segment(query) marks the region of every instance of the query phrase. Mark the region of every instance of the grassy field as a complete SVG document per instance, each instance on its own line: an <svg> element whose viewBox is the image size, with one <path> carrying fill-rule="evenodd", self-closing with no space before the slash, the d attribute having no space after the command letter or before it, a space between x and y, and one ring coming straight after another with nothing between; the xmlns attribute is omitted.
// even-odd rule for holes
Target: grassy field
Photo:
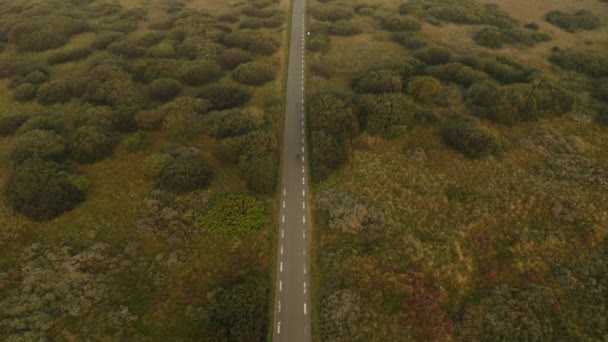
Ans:
<svg viewBox="0 0 608 342"><path fill-rule="evenodd" d="M44 164L67 171L69 184L85 194L72 208L34 219L5 192L0 205L0 336L9 339L18 336L34 339L202 340L266 339L271 298L275 221L275 192L283 107L285 16L289 4L285 1L254 1L231 4L221 1L75 1L71 4L24 0L0 6L2 29L0 63L22 63L0 78L0 118L24 117L13 130L0 136L0 181L5 188L26 163L41 163L37 157L15 162L16 146L33 131L59 136L65 143L65 152ZM39 48L39 41L29 42L17 33L37 24L49 30L46 42L68 30L44 22L44 15L52 15L62 26L65 14L82 21L82 30L69 34L65 43L51 48ZM76 141L85 128L109 137L110 153L81 160L77 151L87 146ZM237 78L235 68L247 63L280 65L270 77L249 73L249 78ZM166 99L155 98L153 84L160 79L177 80L177 96ZM48 63L59 51L90 50L87 56L56 64ZM45 184L31 183L29 203L37 210L49 203L34 194L46 191ZM244 101L230 95L210 96L205 92L216 85L228 90L240 89L247 94ZM255 9L273 17L248 33L240 27L244 20L257 26ZM17 102L15 93L22 82L34 85L34 97ZM235 219L229 226L210 220L208 213L214 210ZM65 81L68 85L79 83L74 90L59 87L44 98L42 88ZM222 52L232 48L237 63L226 67ZM40 71L46 79L39 84L29 80L32 69ZM43 147L26 147L25 152L47 158ZM104 34L118 37L104 47L96 45ZM256 45L249 40L257 35L277 44ZM244 155L239 146L246 140L255 151ZM195 71L183 73L181 67L202 63ZM246 34L231 44L225 36ZM96 64L107 69L95 75ZM257 208L248 216L242 212L248 208ZM190 79L188 75L202 75L205 79ZM101 144L86 153L106 148ZM210 169L211 177L198 171ZM263 170L263 178L251 170Z"/></svg>
<svg viewBox="0 0 608 342"><path fill-rule="evenodd" d="M484 340L591 340L606 337L608 325L596 315L606 310L606 289L602 286L608 274L608 206L604 199L608 184L608 131L600 119L608 104L592 89L606 82L606 69L599 78L555 62L555 54L567 49L603 56L605 66L608 49L607 4L597 1L545 1L541 3L488 1L409 1L411 8L400 9L402 2L386 1L347 2L310 0L309 5L311 36L308 43L309 81L307 90L313 166L315 173L314 294L316 339L337 341ZM587 9L603 23L593 29L569 33L545 21L545 14L557 10L567 13ZM485 47L473 39L483 28L495 28L507 37L502 47ZM483 84L496 84L496 104L472 99ZM529 98L537 98L517 109L504 107L521 99L500 100L526 87ZM340 19L354 24L362 30L337 35ZM529 44L533 32L549 35ZM546 87L547 93L534 94L534 87ZM539 24L537 30L523 26L531 23ZM479 5L493 2L499 9ZM481 99L495 99L489 91ZM557 106L557 98L570 100ZM317 45L326 38L327 46Z"/></svg>

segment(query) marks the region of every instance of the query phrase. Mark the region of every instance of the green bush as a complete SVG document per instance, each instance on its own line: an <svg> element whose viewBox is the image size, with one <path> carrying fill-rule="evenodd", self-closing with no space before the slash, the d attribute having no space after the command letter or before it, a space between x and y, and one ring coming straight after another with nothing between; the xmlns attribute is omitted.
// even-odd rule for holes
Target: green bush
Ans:
<svg viewBox="0 0 608 342"><path fill-rule="evenodd" d="M48 56L47 61L51 65L55 64L59 64L83 59L88 57L93 52L87 48L74 48L67 50L62 50L54 53Z"/></svg>
<svg viewBox="0 0 608 342"><path fill-rule="evenodd" d="M479 31L474 35L473 40L480 45L492 48L499 48L506 44L516 45L518 44L531 47L538 43L551 40L550 36L544 33L535 32L522 30L517 28L500 28L488 27Z"/></svg>
<svg viewBox="0 0 608 342"><path fill-rule="evenodd" d="M311 125L313 131L323 131L340 141L351 139L355 137L359 131L359 123L352 104L345 100L330 94L317 94L312 98L309 109L311 117Z"/></svg>
<svg viewBox="0 0 608 342"><path fill-rule="evenodd" d="M280 43L273 37L262 34L252 30L243 29L225 35L223 39L223 43L226 47L233 48L239 48L250 51L255 54L264 55L272 55L278 50Z"/></svg>
<svg viewBox="0 0 608 342"><path fill-rule="evenodd" d="M477 116L485 116L487 115L498 106L500 100L501 94L499 85L492 81L486 80L484 81L480 81L473 84L468 88L464 96L467 105L473 108L474 114Z"/></svg>
<svg viewBox="0 0 608 342"><path fill-rule="evenodd" d="M268 153L263 155L254 155L248 158L242 158L239 162L239 166L243 173L249 189L253 192L261 194L271 194L276 191L278 172L278 167L279 165L275 153Z"/></svg>
<svg viewBox="0 0 608 342"><path fill-rule="evenodd" d="M221 75L221 67L217 62L209 60L197 60L192 62L184 63L180 76L180 80L189 85L194 86L199 86L206 83L216 79Z"/></svg>
<svg viewBox="0 0 608 342"><path fill-rule="evenodd" d="M249 85L261 85L268 82L274 80L275 76L275 69L267 63L257 61L253 61L242 64L235 68L232 74L232 78L237 81L244 84Z"/></svg>
<svg viewBox="0 0 608 342"><path fill-rule="evenodd" d="M180 93L182 89L182 85L177 80L173 79L166 78L162 78L153 81L147 85L145 91L148 98L152 100L157 100L162 102L167 101L172 99Z"/></svg>
<svg viewBox="0 0 608 342"><path fill-rule="evenodd" d="M101 50L105 49L111 44L117 41L125 38L125 34L121 32L111 31L100 31L96 36L92 43L91 47L94 49Z"/></svg>
<svg viewBox="0 0 608 342"><path fill-rule="evenodd" d="M209 325L207 329L209 340L218 341L262 341L268 334L268 312L267 308L270 296L270 292L268 286L269 280L264 277L256 276L248 276L245 279L231 285L225 289L221 289L216 295L209 308Z"/></svg>
<svg viewBox="0 0 608 342"><path fill-rule="evenodd" d="M218 17L218 20L229 23L233 24L238 22L240 19L239 15L235 13L224 13Z"/></svg>
<svg viewBox="0 0 608 342"><path fill-rule="evenodd" d="M549 57L549 61L564 69L573 70L593 78L608 77L608 57L597 54L572 50L568 49L569 50L562 50L556 51Z"/></svg>
<svg viewBox="0 0 608 342"><path fill-rule="evenodd" d="M266 122L265 113L261 110L254 107L242 109L232 109L221 111L215 111L210 113L205 116L205 128L208 134L216 138L224 138L238 136L246 134L262 127Z"/></svg>
<svg viewBox="0 0 608 342"><path fill-rule="evenodd" d="M87 125L77 128L70 138L69 148L71 156L76 160L80 162L87 163L98 161L112 154L115 141L101 127L90 125Z"/></svg>
<svg viewBox="0 0 608 342"><path fill-rule="evenodd" d="M199 222L200 226L207 231L231 234L242 234L259 230L269 221L269 216L263 202L250 195L244 194L221 194L212 200L208 206Z"/></svg>
<svg viewBox="0 0 608 342"><path fill-rule="evenodd" d="M407 88L407 92L417 100L424 103L436 103L440 98L442 96L443 88L440 81L433 77L429 76L420 76L409 80Z"/></svg>
<svg viewBox="0 0 608 342"><path fill-rule="evenodd" d="M500 154L504 149L505 144L499 136L497 132L483 126L476 121L459 119L449 122L442 131L442 135L443 139L446 144L470 158L480 158Z"/></svg>
<svg viewBox="0 0 608 342"><path fill-rule="evenodd" d="M355 35L361 33L360 26L348 20L339 20L332 24L330 31L331 34L341 36L350 36Z"/></svg>
<svg viewBox="0 0 608 342"><path fill-rule="evenodd" d="M246 6L241 8L241 13L242 13L247 16L251 17L260 18L269 18L275 15L276 10L268 8L260 9L259 9L255 7L247 6Z"/></svg>
<svg viewBox="0 0 608 342"><path fill-rule="evenodd" d="M488 27L479 31L474 35L473 40L480 45L487 47L494 48L499 48L506 44L510 43L512 41L502 31L497 28L493 27Z"/></svg>
<svg viewBox="0 0 608 342"><path fill-rule="evenodd" d="M20 102L25 102L30 101L35 99L37 95L38 87L30 83L24 83L16 87L13 91L13 100Z"/></svg>
<svg viewBox="0 0 608 342"><path fill-rule="evenodd" d="M243 50L239 48L231 48L223 51L220 55L219 60L223 67L229 69L233 69L239 65L245 63L249 62L254 60L254 56L250 52Z"/></svg>
<svg viewBox="0 0 608 342"><path fill-rule="evenodd" d="M252 95L244 89L230 86L213 85L203 88L198 94L198 98L205 99L212 102L212 109L219 110L228 109L241 106L247 102Z"/></svg>
<svg viewBox="0 0 608 342"><path fill-rule="evenodd" d="M146 55L155 58L174 58L176 54L175 48L170 44L166 42L161 42L151 47L146 51Z"/></svg>
<svg viewBox="0 0 608 342"><path fill-rule="evenodd" d="M37 101L43 104L65 103L71 98L71 94L66 81L64 80L53 80L43 84L38 88L37 95Z"/></svg>
<svg viewBox="0 0 608 342"><path fill-rule="evenodd" d="M405 16L393 15L388 16L384 17L379 21L382 28L388 31L417 31L421 29L421 24L415 19L411 17Z"/></svg>
<svg viewBox="0 0 608 342"><path fill-rule="evenodd" d="M57 48L66 44L71 36L90 30L89 24L79 19L72 18L61 16L48 16L38 21L23 21L18 23L12 27L7 36L9 42L16 44L19 50L24 51L40 51Z"/></svg>
<svg viewBox="0 0 608 342"><path fill-rule="evenodd" d="M500 27L510 26L514 22L505 11L501 10L497 5L481 4L473 0L415 0L401 5L399 12L403 15L416 15L422 17L427 17L429 22L434 21L429 19L439 20L461 24L471 24L475 25L484 24Z"/></svg>
<svg viewBox="0 0 608 342"><path fill-rule="evenodd" d="M413 55L420 60L427 64L432 65L445 64L451 62L453 58L452 52L446 48L438 47L432 47L419 50Z"/></svg>
<svg viewBox="0 0 608 342"><path fill-rule="evenodd" d="M14 113L12 114L6 114L0 115L0 137L4 137L12 135L16 132L23 123L27 121L30 115L23 113Z"/></svg>
<svg viewBox="0 0 608 342"><path fill-rule="evenodd" d="M352 84L353 88L359 93L370 93L374 94L387 93L397 93L402 91L403 87L400 75L396 71L385 69L380 70L375 70L369 71L357 78L353 80Z"/></svg>
<svg viewBox="0 0 608 342"><path fill-rule="evenodd" d="M167 166L173 162L174 158L170 154L166 153L157 153L149 155L143 162L142 167L142 171L145 177L149 178L154 180L159 178L162 174Z"/></svg>
<svg viewBox="0 0 608 342"><path fill-rule="evenodd" d="M85 194L79 190L70 182L70 176L67 172L59 170L57 166L53 163L36 159L31 159L26 161L14 171L10 173L5 184L4 193L7 204L17 212L34 220L41 221L47 220L55 217L65 211L71 209L84 200Z"/></svg>
<svg viewBox="0 0 608 342"><path fill-rule="evenodd" d="M410 97L408 97L403 94L393 93L395 94L365 95L359 97L359 109L362 121L367 132L373 135L381 135L389 137L393 126L408 126L412 123L416 115L420 110Z"/></svg>
<svg viewBox="0 0 608 342"><path fill-rule="evenodd" d="M570 14L564 13L558 10L549 12L545 17L545 20L550 23L566 31L573 33L580 30L592 30L596 28L600 25L599 19L587 10L580 10Z"/></svg>
<svg viewBox="0 0 608 342"><path fill-rule="evenodd" d="M514 61L508 57L503 55L482 55L480 56L465 56L459 59L461 63L475 69L483 71L493 78L501 83L506 84L528 81L529 77L534 71Z"/></svg>
<svg viewBox="0 0 608 342"><path fill-rule="evenodd" d="M7 152L7 159L16 165L24 162L29 159L39 159L59 161L65 156L66 148L66 141L59 135L51 131L36 129L32 129L14 138Z"/></svg>
<svg viewBox="0 0 608 342"><path fill-rule="evenodd" d="M334 137L322 130L317 130L312 132L311 136L312 144L312 155L313 177L317 182L327 178L332 172L339 169L342 165L348 161L348 155L345 141L339 141Z"/></svg>
<svg viewBox="0 0 608 342"><path fill-rule="evenodd" d="M330 21L347 20L351 19L354 15L352 10L342 7L322 7L324 8L315 7L309 11L311 16L315 19L321 21Z"/></svg>
<svg viewBox="0 0 608 342"><path fill-rule="evenodd" d="M165 190L179 193L183 193L205 188L210 185L213 178L213 174L208 164L197 154L184 154L178 156L164 168L156 181L156 187Z"/></svg>
<svg viewBox="0 0 608 342"><path fill-rule="evenodd" d="M426 70L427 74L443 81L447 81L452 82L466 86L469 86L474 83L487 79L489 77L485 73L459 63L454 62L452 63L444 64L431 67Z"/></svg>
<svg viewBox="0 0 608 342"><path fill-rule="evenodd" d="M427 44L425 40L418 38L413 34L409 32L396 32L391 35L392 40L409 49L414 50L426 47Z"/></svg>

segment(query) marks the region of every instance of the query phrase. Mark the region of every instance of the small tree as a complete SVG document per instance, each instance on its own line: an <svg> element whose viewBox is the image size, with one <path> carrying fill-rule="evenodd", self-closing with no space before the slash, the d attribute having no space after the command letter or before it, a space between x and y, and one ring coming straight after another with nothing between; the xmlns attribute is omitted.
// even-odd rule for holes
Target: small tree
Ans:
<svg viewBox="0 0 608 342"><path fill-rule="evenodd" d="M248 85L261 85L268 82L273 80L275 77L275 71L269 64L261 62L254 61L245 63L238 66L232 73L232 78L241 83Z"/></svg>
<svg viewBox="0 0 608 342"><path fill-rule="evenodd" d="M249 92L241 88L228 86L214 85L202 89L199 93L197 97L211 101L213 110L222 110L240 106L247 102L251 96Z"/></svg>
<svg viewBox="0 0 608 342"><path fill-rule="evenodd" d="M93 162L101 159L111 154L112 153L115 142L103 129L97 126L88 125L77 128L70 140L70 151L72 156L77 160L81 162Z"/></svg>
<svg viewBox="0 0 608 342"><path fill-rule="evenodd" d="M47 104L62 103L66 102L70 99L71 95L69 88L65 80L55 80L46 83L42 85L38 88L37 97L38 102L42 104Z"/></svg>
<svg viewBox="0 0 608 342"><path fill-rule="evenodd" d="M328 94L319 94L314 97L311 102L310 109L312 120L312 127L313 131L323 131L329 135L341 141L354 138L359 133L359 125L357 117L351 104L344 100Z"/></svg>
<svg viewBox="0 0 608 342"><path fill-rule="evenodd" d="M21 102L25 102L30 101L36 98L38 87L30 83L24 83L16 87L13 91L13 99L16 101Z"/></svg>
<svg viewBox="0 0 608 342"><path fill-rule="evenodd" d="M455 149L470 158L480 158L492 155L498 155L503 151L505 145L503 141L495 131L482 126L477 121L467 120L454 120L446 125L443 130L442 134L444 142L449 146Z"/></svg>
<svg viewBox="0 0 608 342"><path fill-rule="evenodd" d="M417 100L424 103L432 103L438 100L442 93L442 86L440 81L432 77L428 76L422 76L420 77L416 77L408 82L408 87L407 92L411 95Z"/></svg>
<svg viewBox="0 0 608 342"><path fill-rule="evenodd" d="M69 174L58 169L57 165L51 162L42 161L38 159L29 159L15 170L10 173L5 184L4 192L7 203L16 211L32 219L39 221L48 220L67 210L71 209L85 199L85 194L70 182Z"/></svg>
<svg viewBox="0 0 608 342"><path fill-rule="evenodd" d="M239 165L244 174L249 189L255 193L266 194L270 194L276 191L278 167L278 163L274 153L269 153L262 155L254 155L248 158L242 158Z"/></svg>
<svg viewBox="0 0 608 342"><path fill-rule="evenodd" d="M241 64L253 61L254 57L250 52L237 48L230 48L232 49L227 49L222 52L219 59L223 66L228 69L233 69Z"/></svg>
<svg viewBox="0 0 608 342"><path fill-rule="evenodd" d="M166 101L171 99L178 95L182 88L181 84L177 80L166 78L162 78L153 81L146 86L146 94L149 98L153 100Z"/></svg>
<svg viewBox="0 0 608 342"><path fill-rule="evenodd" d="M208 164L202 159L200 155L194 154L189 155L184 155L176 157L174 161L165 167L156 182L156 187L166 190L181 193L192 191L207 187L211 182L213 178L213 174Z"/></svg>
<svg viewBox="0 0 608 342"><path fill-rule="evenodd" d="M51 131L36 129L32 129L16 137L10 146L7 155L9 160L15 164L20 164L29 159L53 160L57 161L65 156L66 148L65 140L57 134Z"/></svg>
<svg viewBox="0 0 608 342"><path fill-rule="evenodd" d="M155 45L149 48L146 52L147 55L154 58L174 58L176 54L175 48L170 44L166 42L162 42L160 43Z"/></svg>
<svg viewBox="0 0 608 342"><path fill-rule="evenodd" d="M201 127L200 116L192 112L178 112L167 115L164 120L163 129L169 138L170 140L184 143L194 139L197 135L201 133Z"/></svg>
<svg viewBox="0 0 608 342"><path fill-rule="evenodd" d="M359 93L371 93L375 94L386 93L401 92L403 89L401 78L397 72L392 70L382 69L384 70L377 70L369 71L353 81L353 88Z"/></svg>
<svg viewBox="0 0 608 342"><path fill-rule="evenodd" d="M380 21L381 26L386 30L391 31L417 31L421 29L421 24L415 19L411 17L394 15L383 17Z"/></svg>

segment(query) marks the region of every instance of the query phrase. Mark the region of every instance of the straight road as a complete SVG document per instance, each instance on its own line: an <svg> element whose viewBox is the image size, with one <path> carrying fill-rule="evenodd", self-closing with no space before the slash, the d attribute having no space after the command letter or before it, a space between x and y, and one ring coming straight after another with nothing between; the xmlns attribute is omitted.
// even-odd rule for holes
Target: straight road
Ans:
<svg viewBox="0 0 608 342"><path fill-rule="evenodd" d="M308 250L309 229L307 176L304 104L304 77L305 69L304 60L305 28L305 0L293 0L293 6L289 54L283 155L282 162L281 202L278 251L277 256L275 301L274 305L273 340L291 342L311 342L309 255ZM296 159L298 155L302 156L300 160Z"/></svg>

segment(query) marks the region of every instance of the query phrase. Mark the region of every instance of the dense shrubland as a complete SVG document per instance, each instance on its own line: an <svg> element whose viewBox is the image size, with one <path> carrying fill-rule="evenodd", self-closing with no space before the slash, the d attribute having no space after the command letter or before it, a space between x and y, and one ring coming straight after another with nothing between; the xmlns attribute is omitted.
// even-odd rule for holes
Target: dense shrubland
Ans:
<svg viewBox="0 0 608 342"><path fill-rule="evenodd" d="M605 228L608 224L604 194L608 181L605 128L608 123L604 46L594 33L585 34L584 45L559 32L549 36L542 23L520 23L498 6L472 0L415 0L399 3L349 5L330 1L311 2L311 36L307 38L309 70L307 111L315 196L314 268L320 288L313 294L320 340L450 340L551 339L592 340L606 336L608 325L593 312L605 312L606 254ZM579 11L572 15L554 14L552 19L575 32L598 25L588 11ZM331 36L332 20L346 20L361 27L360 35L341 37ZM516 5L526 11L526 3ZM474 26L456 28L453 24Z"/></svg>
<svg viewBox="0 0 608 342"><path fill-rule="evenodd" d="M580 10L570 14L564 13L558 10L549 12L545 17L546 21L566 31L573 33L580 30L593 30L599 26L599 19L593 15L589 10Z"/></svg>
<svg viewBox="0 0 608 342"><path fill-rule="evenodd" d="M60 338L134 340L152 337L163 339L263 340L267 334L272 235L271 200L277 188L279 139L281 52L285 14L277 2L256 0L223 9L231 12L196 10L192 4L176 0L128 7L102 1L19 0L0 4L0 76L3 94L0 115L0 135L3 140L2 198L0 202L0 240L2 265L0 269L0 336L10 339L53 340ZM338 23L334 34L352 34L353 25Z"/></svg>

